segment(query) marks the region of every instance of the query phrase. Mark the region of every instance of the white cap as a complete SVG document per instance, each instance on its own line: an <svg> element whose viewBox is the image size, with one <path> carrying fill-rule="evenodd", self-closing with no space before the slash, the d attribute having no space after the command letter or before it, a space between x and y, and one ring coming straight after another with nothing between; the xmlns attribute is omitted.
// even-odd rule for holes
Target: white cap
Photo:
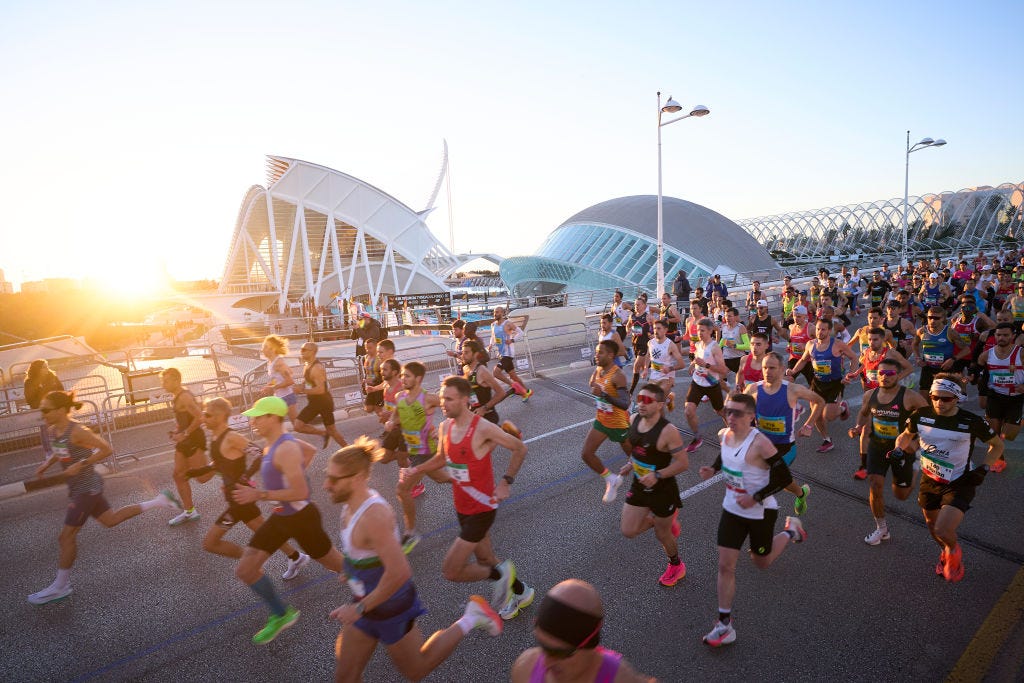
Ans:
<svg viewBox="0 0 1024 683"><path fill-rule="evenodd" d="M806 307L801 305L797 305L793 310L793 314L807 314L808 312Z"/></svg>
<svg viewBox="0 0 1024 683"><path fill-rule="evenodd" d="M938 273L934 272L931 272L929 275L929 279L936 279L939 277Z"/></svg>
<svg viewBox="0 0 1024 683"><path fill-rule="evenodd" d="M765 300L761 299L756 302L756 306L759 307L767 307L769 303Z"/></svg>

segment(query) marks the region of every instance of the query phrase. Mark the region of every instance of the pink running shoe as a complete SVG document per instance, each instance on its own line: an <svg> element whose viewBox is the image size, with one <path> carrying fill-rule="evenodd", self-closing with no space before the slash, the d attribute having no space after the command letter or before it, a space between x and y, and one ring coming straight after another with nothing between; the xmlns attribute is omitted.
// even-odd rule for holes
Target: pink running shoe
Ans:
<svg viewBox="0 0 1024 683"><path fill-rule="evenodd" d="M699 435L694 438L686 448L686 453L693 453L703 445L703 438Z"/></svg>
<svg viewBox="0 0 1024 683"><path fill-rule="evenodd" d="M659 579L659 583L664 586L669 587L674 586L677 582L685 577L686 573L686 568L685 563L680 562L678 565L669 564L663 574Z"/></svg>
<svg viewBox="0 0 1024 683"><path fill-rule="evenodd" d="M678 519L678 509L673 513L671 527L671 532L674 537L678 538L681 532L681 528Z"/></svg>
<svg viewBox="0 0 1024 683"><path fill-rule="evenodd" d="M411 489L411 498L416 498L422 495L425 491L425 485L421 482Z"/></svg>

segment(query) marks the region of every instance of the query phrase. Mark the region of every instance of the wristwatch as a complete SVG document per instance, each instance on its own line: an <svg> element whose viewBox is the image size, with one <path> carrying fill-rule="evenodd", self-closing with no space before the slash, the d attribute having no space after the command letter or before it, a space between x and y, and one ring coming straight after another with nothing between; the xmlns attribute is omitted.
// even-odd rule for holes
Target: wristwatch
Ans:
<svg viewBox="0 0 1024 683"><path fill-rule="evenodd" d="M507 474L506 474L502 476L502 479L510 486L514 484L514 477L511 476Z"/></svg>
<svg viewBox="0 0 1024 683"><path fill-rule="evenodd" d="M360 616L364 615L366 610L364 602L360 601L360 602L356 603L356 610Z"/></svg>
<svg viewBox="0 0 1024 683"><path fill-rule="evenodd" d="M660 480L661 479L661 475L659 470L655 470L653 473L656 480Z"/></svg>

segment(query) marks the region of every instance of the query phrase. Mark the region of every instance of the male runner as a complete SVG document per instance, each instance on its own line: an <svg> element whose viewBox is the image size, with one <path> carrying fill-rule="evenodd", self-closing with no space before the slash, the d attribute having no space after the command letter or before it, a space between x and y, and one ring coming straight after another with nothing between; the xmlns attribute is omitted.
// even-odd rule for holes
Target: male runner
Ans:
<svg viewBox="0 0 1024 683"><path fill-rule="evenodd" d="M768 302L764 299L759 299L756 303L756 309L754 314L749 319L746 327L751 336L757 333L761 333L768 336L769 342L769 350L774 342L780 339L788 340L789 332L782 326L778 320L774 320L768 311Z"/></svg>
<svg viewBox="0 0 1024 683"><path fill-rule="evenodd" d="M372 465L384 455L377 442L360 437L354 444L333 454L327 467L324 486L335 503L342 503L340 538L345 570L354 601L333 610L330 616L344 625L336 643L336 681L356 683L363 680L363 672L380 641L384 644L389 656L401 675L411 680L420 680L442 663L473 629L483 629L493 636L501 634L504 623L481 596L471 596L462 617L448 627L438 631L425 641L416 619L426 612L419 599L409 564L403 553L393 511L384 498L369 486Z"/></svg>
<svg viewBox="0 0 1024 683"><path fill-rule="evenodd" d="M983 313L979 313L974 298L970 296L961 294L959 298L959 312L953 323L953 329L960 338L960 343L956 344L954 352L959 359L954 362L952 372L960 372L970 367L980 353L978 343L983 332L995 327L996 323ZM969 350L967 356L963 353L965 349Z"/></svg>
<svg viewBox="0 0 1024 683"><path fill-rule="evenodd" d="M182 377L179 369L171 367L162 371L160 376L163 389L173 395L171 403L177 429L169 433L171 441L175 444L173 478L183 509L181 513L169 520L168 525L175 526L198 519L201 515L195 510L190 483L184 473L189 469L206 465L206 438L202 428L201 410L193 393L182 386Z"/></svg>
<svg viewBox="0 0 1024 683"><path fill-rule="evenodd" d="M694 358L689 367L692 378L686 397L684 410L688 425L694 436L687 448L688 453L694 452L704 443L700 431L700 424L697 418L697 408L703 397L707 397L714 411L723 416L724 401L722 379L729 373L724 361L721 348L712 338L714 323L710 318L702 318L698 323L699 339L694 347Z"/></svg>
<svg viewBox="0 0 1024 683"><path fill-rule="evenodd" d="M52 453L34 472L38 479L53 465L59 462L68 488L69 502L61 531L58 537L59 555L56 578L49 586L28 596L28 601L35 605L41 605L68 597L73 591L70 579L71 571L77 556L77 535L90 516L94 517L104 526L109 528L153 508L182 509L174 494L167 490L150 500L112 510L103 495L103 478L94 470L94 465L108 458L113 452L108 442L95 434L83 424L69 417L70 410L79 410L83 405L74 400L74 392L51 391L41 399L39 409L51 440Z"/></svg>
<svg viewBox="0 0 1024 683"><path fill-rule="evenodd" d="M760 332L753 332L750 341L751 351L741 359L740 367L735 376L736 391L744 391L747 384L753 384L764 379L762 364L765 356L770 346L769 339L766 333Z"/></svg>
<svg viewBox="0 0 1024 683"><path fill-rule="evenodd" d="M398 394L395 411L387 425L387 430L400 429L405 450L409 455L409 462L414 466L428 461L437 450L438 438L434 416L441 402L437 394L428 393L421 387L427 370L422 363L414 361L404 364L400 375L404 390ZM401 504L405 531L402 539L406 552L410 552L421 539L416 528L417 513L414 499L426 490L419 478L414 481L406 475L409 468L400 468L396 493ZM444 484L446 479L442 477L434 480ZM466 355L464 346L464 364Z"/></svg>
<svg viewBox="0 0 1024 683"><path fill-rule="evenodd" d="M860 346L862 350L869 345L869 331L876 328L882 327L885 320L884 314L882 310L878 308L870 308L867 313L867 323L855 331L851 337L850 344L851 346L855 344ZM896 343L891 331L883 327L884 335L883 341L886 346L895 347ZM909 333L913 332L912 326Z"/></svg>
<svg viewBox="0 0 1024 683"><path fill-rule="evenodd" d="M272 514L254 533L236 568L236 576L253 590L266 604L270 613L266 626L251 638L256 645L269 643L298 620L299 613L295 608L284 604L269 578L263 572L263 566L271 555L290 539L294 539L305 553L336 574L342 571L343 558L323 529L319 510L310 500L310 484L304 468L308 463L296 438L284 431L284 418L287 414L287 405L279 397L263 397L242 414L250 418L252 427L265 441L266 445L260 466L263 490L239 482L235 484L233 499L236 504L245 505L265 500L277 501Z"/></svg>
<svg viewBox="0 0 1024 683"><path fill-rule="evenodd" d="M985 368L987 378L987 402L985 408L985 416L991 428L1004 441L1014 441L1019 433L1024 405L1024 360L1022 360L1022 348L1015 343L1016 329L1013 323L999 323L994 330L995 345L981 352L978 359L978 365ZM1000 454L999 458L991 464L991 470L998 473L1003 472L1007 465L1004 454Z"/></svg>
<svg viewBox="0 0 1024 683"><path fill-rule="evenodd" d="M1021 334L1024 326L1024 282L1019 282L1014 285L1015 293L1008 298L1004 308L1010 310L1013 317L1013 321L1014 329L1016 334Z"/></svg>
<svg viewBox="0 0 1024 683"><path fill-rule="evenodd" d="M884 310L885 317L881 326L888 332L895 344L895 348L906 358L911 358L913 347L913 339L917 330L911 320L901 315L901 305L896 299L887 303Z"/></svg>
<svg viewBox="0 0 1024 683"><path fill-rule="evenodd" d="M876 270L872 275L872 279L866 289L870 307L882 307L885 303L887 297L892 289L891 284L884 278L880 272Z"/></svg>
<svg viewBox="0 0 1024 683"><path fill-rule="evenodd" d="M918 385L922 397L927 399L933 377L939 372L951 371L958 357L965 360L970 354L970 347L964 347L963 341L948 323L945 309L935 306L927 309L926 324L917 330L913 342L913 352L919 359L921 370ZM955 348L958 344L964 349L957 354Z"/></svg>
<svg viewBox="0 0 1024 683"><path fill-rule="evenodd" d="M614 362L613 341L601 340L596 347L594 359L596 367L590 378L589 386L596 404L596 417L584 441L581 457L586 465L604 479L606 489L601 502L608 503L614 501L619 487L623 480L621 476L610 471L597 455L598 448L607 438L618 444L628 456L633 449L628 441L629 417L627 411L630 401L624 373Z"/></svg>
<svg viewBox="0 0 1024 683"><path fill-rule="evenodd" d="M622 511L621 532L627 538L635 538L653 527L656 536L668 556L668 565L659 580L660 584L667 587L673 586L686 575L686 565L680 561L677 540L679 533L677 515L681 500L676 475L688 469L688 459L682 439L678 431L664 416L665 395L661 386L649 382L641 388L637 398L638 412L630 424L628 437L632 450L629 462L620 471L620 476L625 476L632 468L633 480Z"/></svg>
<svg viewBox="0 0 1024 683"><path fill-rule="evenodd" d="M635 308L627 323L628 331L630 335L635 358L633 369L633 375L629 392L632 397L640 378L648 364L648 347L652 330L652 322L649 315L649 310L645 299L638 296L634 303Z"/></svg>
<svg viewBox="0 0 1024 683"><path fill-rule="evenodd" d="M726 404L726 428L720 431L721 453L713 465L700 467L700 477L706 480L720 470L725 474L726 489L718 532L718 621L702 641L713 647L733 643L737 638L731 615L735 594L735 571L741 547L749 535L750 539L750 556L757 568L766 569L780 556L790 542L799 543L808 537L800 521L794 517L786 517L784 531L772 536L778 513L778 504L773 494L783 489L792 479L789 469L770 441L751 425L756 410L753 397L743 394L732 394Z"/></svg>
<svg viewBox="0 0 1024 683"><path fill-rule="evenodd" d="M738 372L740 361L743 356L750 348L749 336L746 328L739 320L739 312L734 306L726 309L725 318L719 331L719 344L723 352L723 360L730 373Z"/></svg>
<svg viewBox="0 0 1024 683"><path fill-rule="evenodd" d="M612 314L603 314L600 319L600 329L598 337L599 341L609 340L615 343L617 349L614 364L620 368L625 366L627 356L625 346L622 339L614 327L614 320Z"/></svg>
<svg viewBox="0 0 1024 683"><path fill-rule="evenodd" d="M891 538L885 517L884 484L887 471L892 468L892 490L898 500L906 500L912 491L914 472L914 457L901 457L895 449L896 438L905 425L908 416L915 410L926 406L927 402L915 393L898 384L905 369L895 357L883 357L876 366L877 386L867 389L855 424L848 432L850 438L859 438L862 464L869 482L869 503L877 528L863 539L866 544L875 546Z"/></svg>
<svg viewBox="0 0 1024 683"><path fill-rule="evenodd" d="M674 411L675 401L674 387L676 370L682 368L686 363L677 345L669 336L669 326L663 318L654 322L655 338L648 344L650 360L649 381L662 387L667 396L667 410Z"/></svg>
<svg viewBox="0 0 1024 683"><path fill-rule="evenodd" d="M906 427L897 439L897 448L903 452L895 457L913 457L906 452L919 451L922 474L918 500L930 533L942 550L934 571L950 582L960 581L965 574L962 558L962 548L958 543L957 530L988 470L1004 451L1004 443L982 417L961 409L958 404L966 399L963 379L951 373L939 373L933 378L929 398L929 406L916 410L909 416ZM983 465L972 464L971 458L976 438L989 446Z"/></svg>
<svg viewBox="0 0 1024 683"><path fill-rule="evenodd" d="M813 331L808 320L808 311L806 306L799 305L793 308L793 323L789 326L788 345L788 368L793 369L805 354L806 348L813 336ZM809 387L814 379L812 366L805 365L801 372Z"/></svg>
<svg viewBox="0 0 1024 683"><path fill-rule="evenodd" d="M512 619L533 602L535 591L520 581L512 560L498 561L493 550L490 532L499 504L509 497L511 487L527 453L527 448L522 440L474 414L469 408L470 384L463 377L447 377L442 384L441 406L447 418L439 427L439 447L436 455L425 463L402 472L410 480L417 480L422 476L446 467L453 490L453 499L461 531L446 554L442 568L444 578L454 582L474 582L490 579L493 583L493 603L504 620ZM511 452L509 464L500 482L495 487L491 453L496 446L502 446ZM476 562L469 562L471 555L476 557Z"/></svg>
<svg viewBox="0 0 1024 683"><path fill-rule="evenodd" d="M534 392L526 388L516 371L514 358L515 354L514 344L522 331L517 325L507 318L505 309L499 305L493 310L494 320L491 327L491 341L487 348L489 353L496 349L500 359L493 372L495 377L510 387L512 392L521 396L523 401L528 401Z"/></svg>
<svg viewBox="0 0 1024 683"><path fill-rule="evenodd" d="M680 336L679 328L682 323L682 318L681 313L674 303L672 302L670 294L666 292L662 294L661 303L659 310L659 317L667 323L667 335L672 342L678 344Z"/></svg>
<svg viewBox="0 0 1024 683"><path fill-rule="evenodd" d="M470 409L475 413L495 424L499 424L499 417L495 407L507 396L500 384L489 371L486 365L480 362L480 355L483 350L482 345L476 342L467 342L464 347L463 366L464 370L463 375L471 384Z"/></svg>
<svg viewBox="0 0 1024 683"><path fill-rule="evenodd" d="M334 401L328 387L325 367L317 357L318 347L314 342L306 342L300 349L300 355L304 363L304 384L294 386L295 393L304 394L307 399L307 404L299 413L294 423L294 430L301 433L314 434L323 437L323 449L328 446L332 437L341 448L349 444L335 426ZM318 416L322 418L324 429L312 426L311 422Z"/></svg>

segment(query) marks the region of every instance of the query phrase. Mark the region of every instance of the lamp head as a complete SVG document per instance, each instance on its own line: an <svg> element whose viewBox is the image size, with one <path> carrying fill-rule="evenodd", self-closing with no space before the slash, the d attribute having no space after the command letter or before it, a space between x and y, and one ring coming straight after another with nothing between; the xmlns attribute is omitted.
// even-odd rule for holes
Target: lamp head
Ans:
<svg viewBox="0 0 1024 683"><path fill-rule="evenodd" d="M674 113L678 112L682 110L682 106L677 102L670 96L669 97L665 104L662 106L661 111L665 113Z"/></svg>
<svg viewBox="0 0 1024 683"><path fill-rule="evenodd" d="M935 141L931 138L930 137L926 137L919 141L917 144L921 146L928 146L933 145Z"/></svg>
<svg viewBox="0 0 1024 683"><path fill-rule="evenodd" d="M932 144L932 146L942 146L944 145L948 143L943 139L936 139Z"/></svg>
<svg viewBox="0 0 1024 683"><path fill-rule="evenodd" d="M710 109L703 105L696 105L692 110L688 116L701 117L710 114Z"/></svg>

